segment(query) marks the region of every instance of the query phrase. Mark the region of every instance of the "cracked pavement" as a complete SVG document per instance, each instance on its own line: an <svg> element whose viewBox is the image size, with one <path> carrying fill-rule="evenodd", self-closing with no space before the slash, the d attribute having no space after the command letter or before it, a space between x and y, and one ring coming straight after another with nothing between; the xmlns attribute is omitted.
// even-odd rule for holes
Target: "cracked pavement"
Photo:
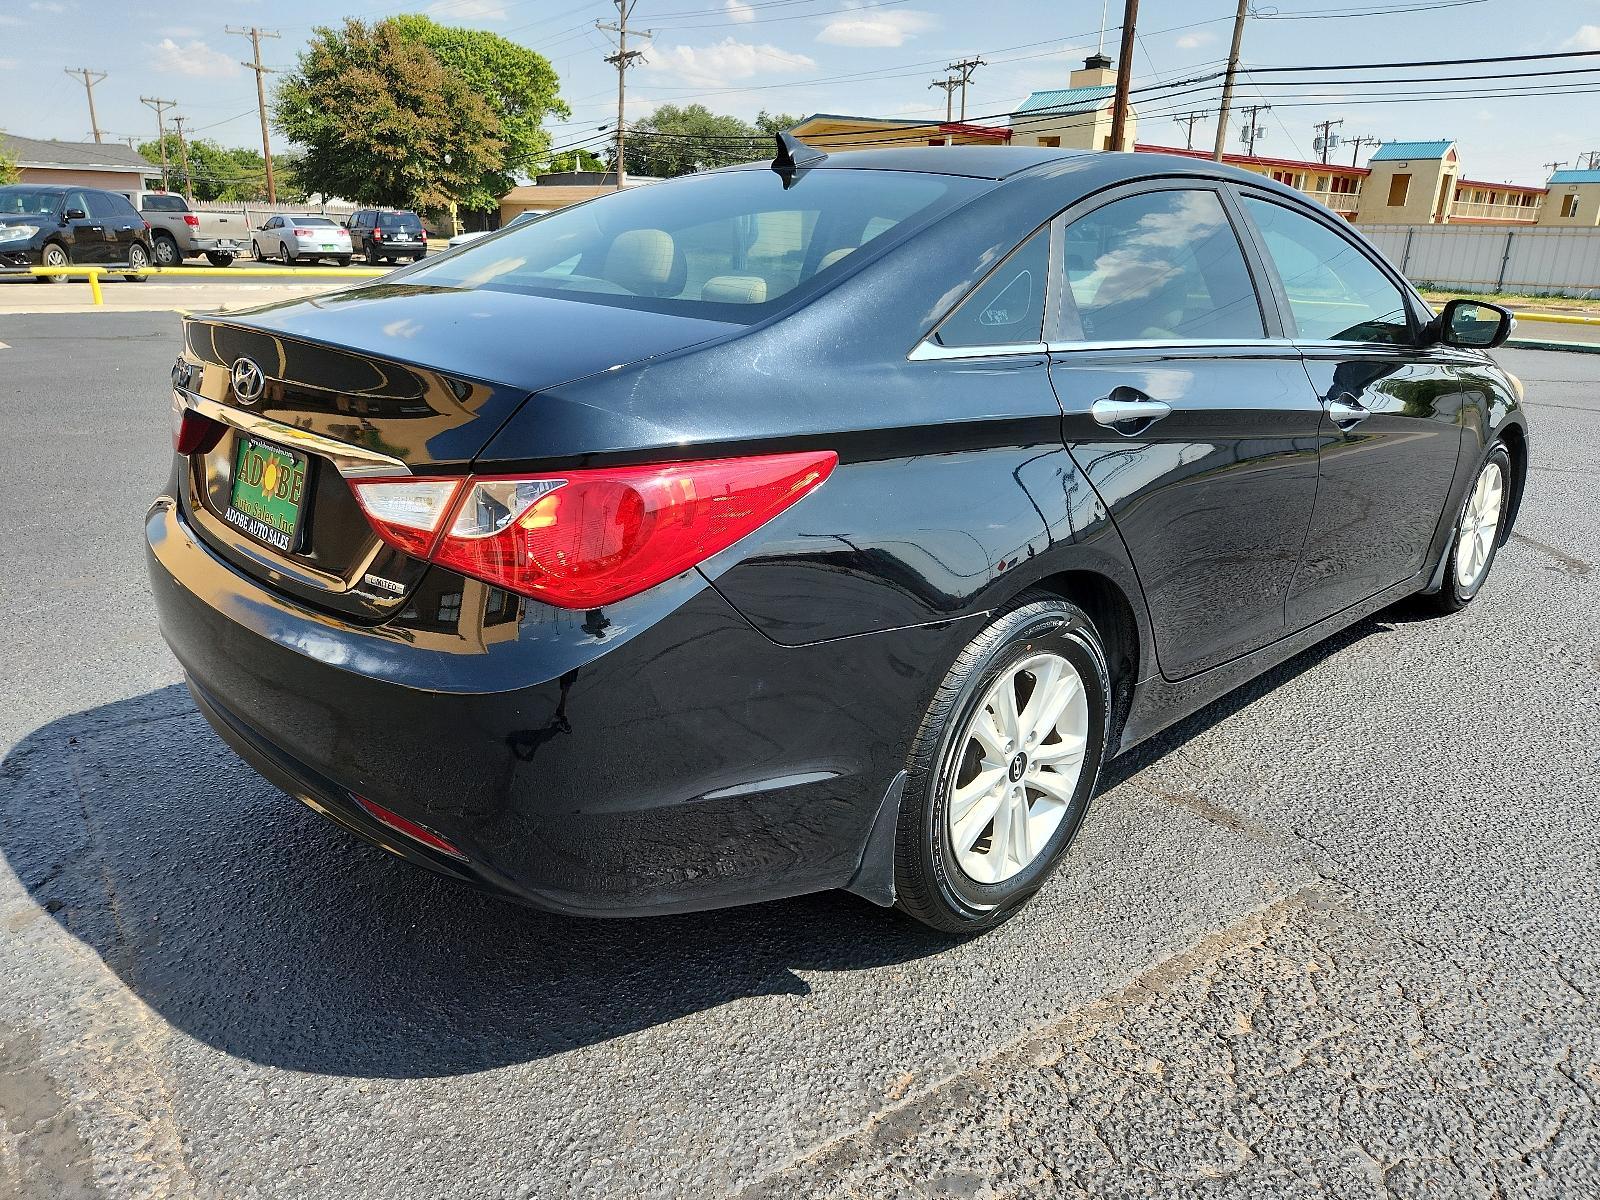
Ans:
<svg viewBox="0 0 1600 1200"><path fill-rule="evenodd" d="M0 489L14 569L0 586L10 619L0 740L0 1197L1236 1196L1565 1197L1600 1192L1600 886L1600 624L1594 617L1600 548L1600 357L1504 351L1528 385L1535 454L1527 504L1490 584L1468 615L1438 621L1385 612L1311 651L1117 764L1064 870L1021 917L990 936L951 946L851 897L832 896L652 921L589 923L526 911L427 876L353 841L255 777L204 727L154 629L137 526L167 467L166 369L176 349L176 319L163 314L0 318ZM60 536L64 494L86 533Z"/></svg>

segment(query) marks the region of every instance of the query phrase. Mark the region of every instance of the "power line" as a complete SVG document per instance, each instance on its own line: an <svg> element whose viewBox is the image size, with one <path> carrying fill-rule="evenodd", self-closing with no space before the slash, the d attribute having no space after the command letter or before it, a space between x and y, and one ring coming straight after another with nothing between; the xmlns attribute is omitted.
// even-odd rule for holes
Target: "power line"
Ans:
<svg viewBox="0 0 1600 1200"><path fill-rule="evenodd" d="M620 17L616 23L596 23L596 28L617 34L617 51L603 60L614 65L617 72L617 110L615 135L616 145L616 178L619 191L625 184L625 76L628 69L644 56L643 50L629 50L627 42L629 32L628 19L639 0L614 0ZM640 36L649 39L652 35L652 30L641 31Z"/></svg>
<svg viewBox="0 0 1600 1200"><path fill-rule="evenodd" d="M262 66L259 40L264 37L277 39L281 36L277 30L264 30L254 26L243 28L228 26L226 32L233 35L248 36L252 43L253 61L241 63L255 73L267 191L269 203L276 203L276 188L269 134L264 82L264 74L276 73L274 69Z"/></svg>
<svg viewBox="0 0 1600 1200"><path fill-rule="evenodd" d="M64 69L65 74L80 78L84 84L87 96L93 141L97 144L102 144L102 131L98 125L94 102L93 89L95 85L107 77L107 73L86 68Z"/></svg>
<svg viewBox="0 0 1600 1200"><path fill-rule="evenodd" d="M1313 10L1291 13L1282 13L1274 11L1258 11L1254 15L1263 20L1319 20L1361 18L1431 11L1482 4L1488 0L1446 0L1441 2L1402 5L1389 7Z"/></svg>

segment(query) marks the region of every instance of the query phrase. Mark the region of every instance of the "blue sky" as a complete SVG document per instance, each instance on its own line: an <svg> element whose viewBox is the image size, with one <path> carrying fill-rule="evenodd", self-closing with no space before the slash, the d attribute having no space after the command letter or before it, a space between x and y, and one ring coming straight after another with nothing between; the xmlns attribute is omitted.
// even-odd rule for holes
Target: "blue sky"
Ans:
<svg viewBox="0 0 1600 1200"><path fill-rule="evenodd" d="M225 33L225 26L256 24L281 30L282 40L264 42L265 61L289 67L314 26L349 14L369 18L405 11L429 11L437 20L495 30L552 58L573 111L572 122L551 129L559 145L585 138L615 113L615 75L601 60L609 46L593 22L616 17L611 0L428 0L403 6L372 0L213 0L203 5L110 0L0 0L0 126L18 135L86 141L89 126L83 88L62 69L83 66L110 72L94 93L101 127L113 134L153 137L154 115L138 101L142 94L176 99L198 135L241 146L258 143L253 78L237 61L248 56L248 40ZM969 115L1004 113L1032 89L1065 85L1067 73L1096 46L1101 0L640 0L633 23L656 29L646 64L629 73L630 117L642 116L658 102L695 102L750 118L758 110L924 116L943 114L943 95L928 86L951 60L977 53L989 62L975 74L968 100ZM1280 0L1248 23L1243 58L1253 67L1600 49L1600 0L1476 0L1372 17L1348 16L1349 10L1404 7L1417 0ZM1404 139L1457 138L1467 176L1489 180L1543 181L1545 164L1600 147L1600 94L1366 104L1359 76L1324 90L1309 107L1291 107L1267 76L1260 88L1282 102L1262 120L1268 132L1259 153L1312 158L1313 121L1344 118L1343 132ZM1232 0L1142 0L1135 85L1212 70L1227 51ZM1182 101L1147 104L1139 140L1182 145L1183 131L1156 110ZM1196 129L1196 145L1210 145L1212 126L1204 121ZM1115 30L1107 36L1107 53L1116 52ZM1114 24L1122 2L1109 0ZM1246 85L1238 103L1257 98ZM1464 87L1440 82L1419 89Z"/></svg>

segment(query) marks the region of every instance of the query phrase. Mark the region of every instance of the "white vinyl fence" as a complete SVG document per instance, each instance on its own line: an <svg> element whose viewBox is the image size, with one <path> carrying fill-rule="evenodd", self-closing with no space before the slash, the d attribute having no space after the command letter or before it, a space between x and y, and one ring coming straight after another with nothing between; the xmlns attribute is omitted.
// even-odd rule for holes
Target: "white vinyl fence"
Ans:
<svg viewBox="0 0 1600 1200"><path fill-rule="evenodd" d="M328 203L304 203L300 204L284 203L269 204L264 201L197 201L190 206L194 212L219 212L244 214L252 228L273 215L279 213L302 215L312 215L319 214L337 219L345 217L354 212L358 206L351 202L336 201Z"/></svg>
<svg viewBox="0 0 1600 1200"><path fill-rule="evenodd" d="M1451 291L1505 292L1535 295L1600 296L1600 228L1541 228L1459 225L1360 225L1356 226L1415 284Z"/></svg>

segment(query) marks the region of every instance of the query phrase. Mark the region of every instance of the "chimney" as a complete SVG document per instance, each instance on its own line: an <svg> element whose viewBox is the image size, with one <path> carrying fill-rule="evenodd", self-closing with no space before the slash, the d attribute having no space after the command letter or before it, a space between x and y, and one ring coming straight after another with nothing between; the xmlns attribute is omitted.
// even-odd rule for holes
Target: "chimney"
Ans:
<svg viewBox="0 0 1600 1200"><path fill-rule="evenodd" d="M1112 60L1104 54L1096 53L1086 58L1083 69L1072 71L1069 80L1069 86L1073 88L1115 85L1116 73L1112 68Z"/></svg>

